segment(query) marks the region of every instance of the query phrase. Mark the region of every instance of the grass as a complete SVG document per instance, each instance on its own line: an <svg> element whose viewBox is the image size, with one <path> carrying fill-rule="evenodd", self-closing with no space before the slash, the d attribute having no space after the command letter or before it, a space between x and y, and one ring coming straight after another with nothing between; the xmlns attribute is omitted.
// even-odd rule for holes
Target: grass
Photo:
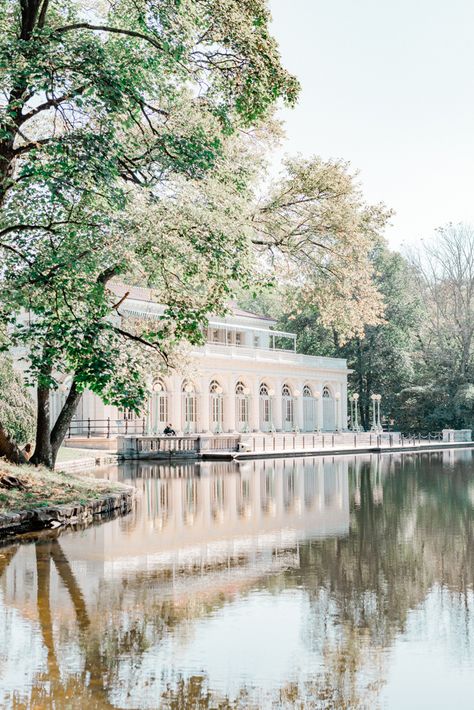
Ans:
<svg viewBox="0 0 474 710"><path fill-rule="evenodd" d="M91 449L85 449L65 447L60 447L57 458L58 463L87 458L91 459L108 454L108 451Z"/></svg>
<svg viewBox="0 0 474 710"><path fill-rule="evenodd" d="M38 508L63 504L83 504L110 493L123 491L125 487L118 483L100 479L96 479L80 473L67 473L59 471L51 471L46 468L27 465L16 466L0 460L0 475L5 474L17 477L23 485L22 489L9 489L0 485L0 513L18 510L30 510Z"/></svg>

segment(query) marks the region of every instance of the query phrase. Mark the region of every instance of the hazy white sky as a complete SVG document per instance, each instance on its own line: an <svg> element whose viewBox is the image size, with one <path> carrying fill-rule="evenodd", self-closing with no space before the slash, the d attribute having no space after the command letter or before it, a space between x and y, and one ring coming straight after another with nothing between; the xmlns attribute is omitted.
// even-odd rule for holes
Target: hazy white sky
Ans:
<svg viewBox="0 0 474 710"><path fill-rule="evenodd" d="M358 169L367 200L384 202L397 211L387 235L393 247L430 237L435 227L450 221L474 221L474 0L270 0L273 22L272 30L279 42L285 67L297 75L303 87L297 109L282 112L288 136L286 151L348 159Z"/></svg>

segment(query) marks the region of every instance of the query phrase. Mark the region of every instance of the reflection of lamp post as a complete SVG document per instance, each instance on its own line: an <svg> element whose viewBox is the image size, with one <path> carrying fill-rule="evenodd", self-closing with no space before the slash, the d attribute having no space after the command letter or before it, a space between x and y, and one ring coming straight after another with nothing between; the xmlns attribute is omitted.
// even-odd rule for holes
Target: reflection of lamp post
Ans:
<svg viewBox="0 0 474 710"><path fill-rule="evenodd" d="M273 433L275 429L273 421L273 398L275 394L275 390L273 388L269 388L271 389L268 389L269 405L269 431Z"/></svg>
<svg viewBox="0 0 474 710"><path fill-rule="evenodd" d="M316 409L316 415L315 420L316 418L315 425L315 429L317 433L320 433L319 418L319 411L318 413L319 406L319 402L321 395L322 394L318 391L317 390L314 394L314 398L316 402L315 411Z"/></svg>
<svg viewBox="0 0 474 710"><path fill-rule="evenodd" d="M300 429L299 424L294 422L296 422L295 414L295 410L293 413L293 430L295 433L299 433ZM295 400L300 397L301 392L297 389L295 389L293 395ZM296 406L296 410L298 410L298 406Z"/></svg>
<svg viewBox="0 0 474 710"><path fill-rule="evenodd" d="M341 396L340 392L336 392L335 394L336 410L336 431L340 431L340 425L339 421L340 419L339 415L340 403Z"/></svg>

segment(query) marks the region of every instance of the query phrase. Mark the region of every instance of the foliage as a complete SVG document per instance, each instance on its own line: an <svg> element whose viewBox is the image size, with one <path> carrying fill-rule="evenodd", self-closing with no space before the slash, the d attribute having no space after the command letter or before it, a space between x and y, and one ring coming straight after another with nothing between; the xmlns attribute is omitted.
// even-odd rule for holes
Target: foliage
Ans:
<svg viewBox="0 0 474 710"><path fill-rule="evenodd" d="M383 394L383 410L387 418L396 418L398 425L402 417L402 403L398 394L403 388L411 386L416 379L417 369L417 336L423 312L423 307L415 287L414 273L401 255L388 250L383 244L372 250L371 262L375 275L375 283L383 299L384 317L378 323L366 326L364 336L357 335L346 342L341 341L336 328L328 329L318 310L306 303L303 294L298 294L299 305L295 311L288 309L280 314L279 323L285 329L297 333L299 350L307 354L346 358L352 371L349 377L349 390L359 394L362 424L366 429L371 426L370 395L375 392Z"/></svg>
<svg viewBox="0 0 474 710"><path fill-rule="evenodd" d="M33 402L24 385L21 375L13 369L12 361L9 356L0 354L0 427L7 436L22 445L32 440L34 433L34 423L35 423Z"/></svg>
<svg viewBox="0 0 474 710"><path fill-rule="evenodd" d="M10 325L7 345L26 345L30 354L30 378L37 383L39 394L37 449L48 448L47 392L67 371L73 375L73 386L51 441L56 451L66 422L85 386L103 395L105 399L130 408L139 408L144 396L143 368L147 349L166 361L168 349L182 337L197 342L206 311L223 307L230 279L238 277L243 233L237 228L234 237L216 215L227 215L229 225L235 208L218 196L205 177L211 173L225 195L244 199L246 171L230 170L226 147L232 135L267 117L273 104L280 98L292 105L298 90L297 82L281 66L275 42L268 31L269 15L263 0L188 0L164 2L122 0L112 4L96 4L93 11L76 2L2 0L1 9L0 67L4 100L0 115L0 247L2 254L2 323ZM157 289L166 307L161 325L153 329L122 328L109 281L123 273ZM48 450L40 455L50 464Z"/></svg>
<svg viewBox="0 0 474 710"><path fill-rule="evenodd" d="M317 157L310 159L288 159L281 179L272 184L253 221L258 232L254 241L270 258L272 265L277 265L279 283L287 285L286 296L290 311L297 307L297 301L318 310L322 326L336 330L341 340L363 335L365 326L380 324L383 313L383 302L374 280L374 267L370 255L376 244L381 242L381 233L390 215L389 211L382 205L369 206L364 203L360 188L348 164L340 161L324 161Z"/></svg>

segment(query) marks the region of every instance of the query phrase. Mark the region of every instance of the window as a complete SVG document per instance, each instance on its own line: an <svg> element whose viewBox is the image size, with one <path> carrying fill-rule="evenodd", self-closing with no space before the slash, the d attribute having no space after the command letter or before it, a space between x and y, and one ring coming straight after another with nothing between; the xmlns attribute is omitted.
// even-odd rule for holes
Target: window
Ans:
<svg viewBox="0 0 474 710"><path fill-rule="evenodd" d="M263 382L260 386L260 388L259 392L260 396L268 396L269 392L268 391L268 386L264 383Z"/></svg>
<svg viewBox="0 0 474 710"><path fill-rule="evenodd" d="M222 394L222 388L216 380L212 380L210 384L209 390L211 394Z"/></svg>
<svg viewBox="0 0 474 710"><path fill-rule="evenodd" d="M322 394L323 398L331 398L332 396L330 391L328 387L326 385L323 389L323 393Z"/></svg>
<svg viewBox="0 0 474 710"><path fill-rule="evenodd" d="M260 337L256 335L254 335L254 340L253 338L254 343L254 347L259 347L260 345Z"/></svg>
<svg viewBox="0 0 474 710"><path fill-rule="evenodd" d="M306 397L312 397L312 393L311 388L307 385L305 385L303 389L303 396Z"/></svg>
<svg viewBox="0 0 474 710"><path fill-rule="evenodd" d="M282 388L282 396L285 397L291 397L291 391L288 385L284 384Z"/></svg>
<svg viewBox="0 0 474 710"><path fill-rule="evenodd" d="M241 346L243 344L243 340L242 333L240 332L236 332L235 335L235 343L237 346Z"/></svg>

